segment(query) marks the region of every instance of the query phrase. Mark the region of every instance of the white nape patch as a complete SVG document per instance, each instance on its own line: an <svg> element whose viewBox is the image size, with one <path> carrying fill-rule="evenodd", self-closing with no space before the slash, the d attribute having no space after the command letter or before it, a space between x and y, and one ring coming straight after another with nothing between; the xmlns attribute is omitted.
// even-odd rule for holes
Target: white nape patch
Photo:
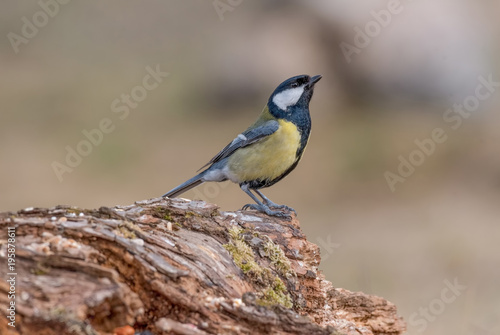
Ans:
<svg viewBox="0 0 500 335"><path fill-rule="evenodd" d="M277 105L281 110L285 111L288 107L296 104L302 95L304 91L304 87L302 86L300 87L288 89L277 94L273 97L273 103Z"/></svg>

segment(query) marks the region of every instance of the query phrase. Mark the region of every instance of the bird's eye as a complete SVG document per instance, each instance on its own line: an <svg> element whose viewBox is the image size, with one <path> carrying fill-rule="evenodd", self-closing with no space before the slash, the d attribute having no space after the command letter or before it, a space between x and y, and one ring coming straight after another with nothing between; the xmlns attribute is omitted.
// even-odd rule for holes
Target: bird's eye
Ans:
<svg viewBox="0 0 500 335"><path fill-rule="evenodd" d="M299 86L298 83L295 82L290 85L292 86L290 87L295 88Z"/></svg>

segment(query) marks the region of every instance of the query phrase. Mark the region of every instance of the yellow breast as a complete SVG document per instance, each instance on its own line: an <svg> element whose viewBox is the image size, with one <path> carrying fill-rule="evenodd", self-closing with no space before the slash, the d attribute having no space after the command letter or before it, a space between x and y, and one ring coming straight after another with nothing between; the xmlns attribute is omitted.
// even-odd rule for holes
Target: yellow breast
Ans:
<svg viewBox="0 0 500 335"><path fill-rule="evenodd" d="M280 176L295 162L297 149L299 148L301 136L297 128L293 123L283 120L279 120L280 127L275 133L256 143L244 148L239 149L229 158L228 165L229 171L236 182L241 182L259 179L267 179L272 180Z"/></svg>

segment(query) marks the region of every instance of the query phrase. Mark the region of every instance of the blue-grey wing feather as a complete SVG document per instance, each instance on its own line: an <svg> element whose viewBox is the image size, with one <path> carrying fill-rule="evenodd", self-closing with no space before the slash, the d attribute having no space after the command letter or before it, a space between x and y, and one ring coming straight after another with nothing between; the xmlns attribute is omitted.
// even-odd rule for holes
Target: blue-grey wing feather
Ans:
<svg viewBox="0 0 500 335"><path fill-rule="evenodd" d="M225 158L228 157L238 149L252 144L257 142L270 135L277 131L279 127L279 123L275 120L270 120L257 127L248 129L238 136L230 143L216 155L206 164L200 168L200 170Z"/></svg>

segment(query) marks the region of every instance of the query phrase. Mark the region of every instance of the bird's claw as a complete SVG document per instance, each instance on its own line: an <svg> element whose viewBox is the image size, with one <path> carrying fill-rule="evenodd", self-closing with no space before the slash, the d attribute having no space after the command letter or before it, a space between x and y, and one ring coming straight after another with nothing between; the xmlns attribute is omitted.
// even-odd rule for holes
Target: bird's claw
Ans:
<svg viewBox="0 0 500 335"><path fill-rule="evenodd" d="M273 203L267 203L266 205L271 208L276 209L285 209L285 210L290 212L294 212L295 215L297 215L297 214L294 208L290 207L286 205L280 205Z"/></svg>
<svg viewBox="0 0 500 335"><path fill-rule="evenodd" d="M245 204L242 208L242 210L252 209L256 209L252 207L257 205L251 204Z"/></svg>
<svg viewBox="0 0 500 335"><path fill-rule="evenodd" d="M270 209L267 205L263 205L263 206L256 204L247 204L242 207L242 210L247 210L247 209L259 211L264 213L270 216L274 216L284 218L288 220L291 220L291 215L282 211L274 211ZM295 212L293 209L292 210Z"/></svg>

